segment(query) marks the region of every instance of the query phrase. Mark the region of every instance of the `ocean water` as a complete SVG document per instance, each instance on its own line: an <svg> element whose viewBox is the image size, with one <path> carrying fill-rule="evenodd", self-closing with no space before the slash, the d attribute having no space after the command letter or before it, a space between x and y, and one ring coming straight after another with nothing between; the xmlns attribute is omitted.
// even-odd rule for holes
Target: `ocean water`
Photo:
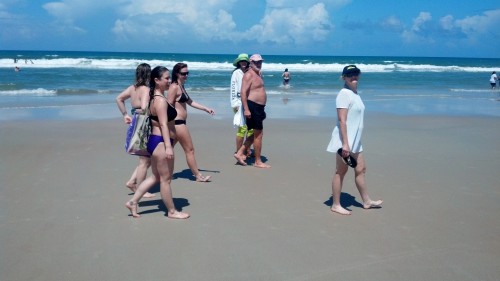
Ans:
<svg viewBox="0 0 500 281"><path fill-rule="evenodd" d="M264 55L263 71L268 99L266 110L271 118L336 117L335 96L343 84L339 74L346 64L356 64L362 71L360 82L360 93L368 111L402 115L486 116L500 117L500 90L490 90L489 79L492 71L500 71L500 59L482 58L375 57L293 56ZM176 62L186 62L191 74L185 87L193 99L216 110L216 118L226 118L233 115L229 105L229 81L233 68L232 63L238 54L175 54L41 51L0 51L0 120L63 119L103 119L121 117L113 98L133 82L136 65L145 62L153 66L162 65L171 69ZM292 73L290 87L283 88L281 74L286 67ZM192 108L191 114L204 114ZM21 71L13 71L16 65Z"/></svg>

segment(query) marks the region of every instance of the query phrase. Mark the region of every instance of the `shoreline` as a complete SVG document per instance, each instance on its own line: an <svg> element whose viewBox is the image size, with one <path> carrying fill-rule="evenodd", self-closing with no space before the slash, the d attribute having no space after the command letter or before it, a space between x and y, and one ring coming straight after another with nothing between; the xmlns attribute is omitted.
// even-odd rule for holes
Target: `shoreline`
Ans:
<svg viewBox="0 0 500 281"><path fill-rule="evenodd" d="M438 101L424 98L417 100L410 98L391 99L387 101L383 98L377 99L369 95L363 97L367 114L391 115L398 117L456 117L460 118L475 117L500 118L500 94L494 93L489 100L480 99L476 100L446 99ZM4 121L67 120L108 120L121 117L114 102L110 101L111 97L105 97L99 96L94 103L68 100L60 101L54 104L41 105L25 104L0 108L0 121ZM274 119L329 118L336 119L335 100L336 92L329 95L304 96L285 95L269 95L266 110L269 119ZM216 110L215 119L232 119L233 115L226 96L214 95L193 95L194 100ZM188 111L191 116L201 115L205 113L190 107Z"/></svg>
<svg viewBox="0 0 500 281"><path fill-rule="evenodd" d="M132 196L124 185L137 162L137 158L127 155L123 148L126 126L119 117L105 120L40 120L0 122L0 134L2 163L0 173L3 180L0 196L0 279L5 280L165 280L234 280L331 280L341 274L344 280L359 280L370 278L397 281L407 278L418 280L468 280L471 275L478 280L494 280L500 273L500 248L497 237L500 226L492 223L500 212L498 182L500 124L497 117L397 116L366 112L363 140L367 165L367 184L372 199L384 199L383 208L376 210L362 210L351 169L346 177L342 195L343 205L354 212L350 217L333 214L329 209L334 158L326 149L335 121L330 118L269 118L264 121L263 155L272 167L265 170L234 165L234 130L229 118L208 118L204 115L190 114L188 121L198 164L203 173L212 176L212 183L196 183L191 176L179 144L175 149L176 158L172 188L176 205L192 215L187 221L168 220L156 186L151 190L157 194L156 198L142 200L139 207L140 219L132 219L123 204Z"/></svg>

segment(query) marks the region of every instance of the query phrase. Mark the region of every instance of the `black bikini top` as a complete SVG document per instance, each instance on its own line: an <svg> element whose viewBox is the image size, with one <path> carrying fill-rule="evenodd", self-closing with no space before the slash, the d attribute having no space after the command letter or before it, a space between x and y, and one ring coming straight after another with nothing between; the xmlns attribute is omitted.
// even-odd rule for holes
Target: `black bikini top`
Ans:
<svg viewBox="0 0 500 281"><path fill-rule="evenodd" d="M168 105L167 110L167 118L168 122L173 121L176 117L177 116L177 112L174 106L167 102ZM158 116L152 115L151 114L150 118L158 122L159 121ZM163 95L154 95L154 97L159 96L165 98Z"/></svg>
<svg viewBox="0 0 500 281"><path fill-rule="evenodd" d="M181 88L182 93L181 96L177 102L182 103L186 103L190 98L186 92L183 86L180 86Z"/></svg>

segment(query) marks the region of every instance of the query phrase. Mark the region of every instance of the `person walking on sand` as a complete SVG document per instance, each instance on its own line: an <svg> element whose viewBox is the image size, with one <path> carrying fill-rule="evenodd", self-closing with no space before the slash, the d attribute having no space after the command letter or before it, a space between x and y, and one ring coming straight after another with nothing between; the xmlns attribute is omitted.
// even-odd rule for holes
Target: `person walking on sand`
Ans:
<svg viewBox="0 0 500 281"><path fill-rule="evenodd" d="M198 168L194 152L194 148L191 136L186 123L187 117L187 104L194 108L204 111L211 115L215 114L214 110L192 100L187 93L184 87L185 83L187 80L189 73L187 64L183 63L177 63L172 70L172 83L168 92L168 99L169 103L174 104L177 111L177 116L175 120L175 140L174 145L178 142L180 143L185 153L187 163L193 174L197 182L209 182L211 177L202 175Z"/></svg>
<svg viewBox="0 0 500 281"><path fill-rule="evenodd" d="M169 104L164 94L168 89L170 82L170 72L166 67L158 66L152 70L150 83L151 87L149 94L150 98L150 112L152 129L147 145L147 150L151 155L152 175L142 182L138 187L132 199L126 202L125 206L130 210L131 214L135 219L141 216L137 213L138 203L144 194L159 181L161 197L167 208L167 217L174 219L188 219L190 214L178 211L175 207L172 195L171 182L174 166L174 158L173 141L170 136L173 123L177 113L173 105Z"/></svg>
<svg viewBox="0 0 500 281"><path fill-rule="evenodd" d="M491 89L495 89L497 81L498 81L498 77L496 73L496 71L493 71L491 76L490 77L490 81Z"/></svg>
<svg viewBox="0 0 500 281"><path fill-rule="evenodd" d="M330 211L345 215L351 215L350 211L342 207L340 203L340 199L343 181L348 169L348 165L344 162L344 158L352 157L356 160L357 164L354 169L355 177L355 183L363 201L363 209L380 208L383 200L372 200L368 194L365 179L366 168L361 139L363 128L364 111L365 107L358 93L358 83L361 72L355 65L349 65L344 67L342 74L342 78L345 83L343 88L339 92L336 99L337 116L338 116L337 124L332 133L332 137L326 150L336 154L336 170L332 182L333 204Z"/></svg>
<svg viewBox="0 0 500 281"><path fill-rule="evenodd" d="M265 107L267 101L267 97L263 80L261 76L261 71L263 59L260 54L255 54L250 57L250 69L244 74L241 91L241 99L248 129L254 129L254 147L255 161L254 166L260 168L269 168L272 167L262 161L261 157L263 134L263 120L266 118ZM244 144L237 152L234 156L240 165L247 166L245 154L244 154L248 147Z"/></svg>
<svg viewBox="0 0 500 281"><path fill-rule="evenodd" d="M131 107L132 105L131 115L134 116L136 112L141 113L145 110L149 102L149 86L151 70L150 64L144 63L137 65L135 76L135 81L134 85L129 86L115 98L118 108L122 114L125 124L129 124L129 130L130 134L127 134L127 138L132 137L130 130L134 124L132 123L134 119L127 113L125 102L127 99L131 99ZM133 192L135 192L137 187L147 176L147 171L150 166L150 158L146 156L139 156L139 162L137 166L134 170L130 178L126 183L126 186ZM156 195L147 192L143 197L150 198Z"/></svg>
<svg viewBox="0 0 500 281"><path fill-rule="evenodd" d="M236 67L233 72L231 77L230 94L230 98L231 106L235 115L233 119L233 125L237 126L236 139L236 147L235 154L243 144L244 141L248 143L246 145L247 149L246 156L249 156L251 154L250 147L253 142L253 130L248 130L245 120L245 118L242 113L243 109L241 99L241 89L243 77L244 73L248 70L249 62L249 58L247 54L240 54L235 60L232 65Z"/></svg>

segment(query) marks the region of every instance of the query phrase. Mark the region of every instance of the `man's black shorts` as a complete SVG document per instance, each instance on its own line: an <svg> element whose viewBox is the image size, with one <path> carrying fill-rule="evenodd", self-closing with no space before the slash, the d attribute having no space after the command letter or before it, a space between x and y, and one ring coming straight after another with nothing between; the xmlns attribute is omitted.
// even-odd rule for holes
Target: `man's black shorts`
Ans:
<svg viewBox="0 0 500 281"><path fill-rule="evenodd" d="M251 114L251 118L246 118L246 123L249 130L251 129L262 130L263 130L263 121L266 117L266 114L264 110L266 105L262 105L254 102L250 100L247 100L248 107Z"/></svg>

